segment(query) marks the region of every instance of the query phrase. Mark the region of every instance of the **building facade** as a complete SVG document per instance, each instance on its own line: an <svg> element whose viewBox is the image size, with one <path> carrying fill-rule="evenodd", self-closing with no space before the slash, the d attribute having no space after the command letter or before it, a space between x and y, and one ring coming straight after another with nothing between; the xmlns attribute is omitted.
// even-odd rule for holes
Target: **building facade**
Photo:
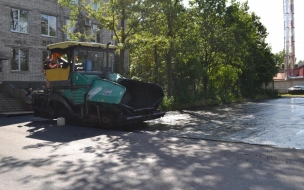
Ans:
<svg viewBox="0 0 304 190"><path fill-rule="evenodd" d="M45 80L42 74L42 63L48 54L47 45L67 40L69 40L69 36L62 31L63 27L68 22L69 16L69 9L61 7L58 3L58 0L1 0L0 5L0 84L7 82L16 82L28 84ZM86 23L86 27L90 28L96 33L96 37L92 41L101 43L105 43L110 41L112 37L111 32L104 29L96 30L98 23L90 22Z"/></svg>

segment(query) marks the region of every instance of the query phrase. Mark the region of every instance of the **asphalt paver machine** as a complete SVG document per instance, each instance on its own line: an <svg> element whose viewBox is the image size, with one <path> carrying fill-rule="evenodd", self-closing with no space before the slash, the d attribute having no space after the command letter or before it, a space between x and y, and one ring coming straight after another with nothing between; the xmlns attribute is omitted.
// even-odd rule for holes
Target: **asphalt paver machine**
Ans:
<svg viewBox="0 0 304 190"><path fill-rule="evenodd" d="M50 85L49 89L41 91L37 90L32 92L32 105L35 116L52 119L63 117L68 121L79 121L96 125L102 127L109 127L118 126L145 121L162 117L165 113L158 109L164 97L163 89L158 85L151 83L128 79L116 73L113 73L115 46L108 44L68 41L48 45L47 47L50 52L51 57L56 65L54 68L45 70L46 79Z"/></svg>

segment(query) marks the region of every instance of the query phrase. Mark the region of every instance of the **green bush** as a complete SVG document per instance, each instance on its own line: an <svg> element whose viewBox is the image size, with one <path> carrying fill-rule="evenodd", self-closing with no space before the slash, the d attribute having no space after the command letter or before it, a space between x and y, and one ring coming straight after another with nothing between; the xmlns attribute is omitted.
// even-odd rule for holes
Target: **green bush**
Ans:
<svg viewBox="0 0 304 190"><path fill-rule="evenodd" d="M171 97L165 96L160 106L161 109L165 111L172 110L174 107L174 98L172 95Z"/></svg>

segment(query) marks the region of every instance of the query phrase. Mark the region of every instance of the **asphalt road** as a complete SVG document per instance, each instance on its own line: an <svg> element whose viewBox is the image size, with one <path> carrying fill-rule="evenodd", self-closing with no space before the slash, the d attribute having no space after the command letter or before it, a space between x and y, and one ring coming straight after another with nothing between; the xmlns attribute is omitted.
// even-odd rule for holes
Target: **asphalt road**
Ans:
<svg viewBox="0 0 304 190"><path fill-rule="evenodd" d="M248 102L209 107L197 110L186 110L166 113L166 117L156 120L150 121L149 126L153 134L164 133L167 135L178 137L216 140L234 142L240 142L252 144L267 145L284 148L304 149L304 98L298 97L287 98L283 98L254 102Z"/></svg>
<svg viewBox="0 0 304 190"><path fill-rule="evenodd" d="M261 131L260 125L270 126L285 126L289 120L285 106L297 110L293 115L292 121L300 121L302 105L302 99L291 100L286 98L261 102L238 104L213 107L203 110L177 112L171 112L161 120L148 123L145 128L139 128L122 131L107 130L68 125L60 127L56 125L56 121L49 121L31 116L5 117L0 117L0 189L37 189L41 190L54 189L77 189L81 190L90 189L181 189L251 189L255 190L266 189L304 189L304 151L290 148L281 148L270 146L254 145L240 142L239 137L262 134L258 132L254 133L246 132L248 130ZM279 127L282 133L300 130L300 124L296 125L296 129L290 129L294 125L290 124L287 128ZM282 120L274 125L269 120L275 115ZM285 111L281 115L280 106ZM267 118L267 122L261 122L263 118ZM276 109L269 107L277 105ZM188 120L183 119L186 114Z"/></svg>

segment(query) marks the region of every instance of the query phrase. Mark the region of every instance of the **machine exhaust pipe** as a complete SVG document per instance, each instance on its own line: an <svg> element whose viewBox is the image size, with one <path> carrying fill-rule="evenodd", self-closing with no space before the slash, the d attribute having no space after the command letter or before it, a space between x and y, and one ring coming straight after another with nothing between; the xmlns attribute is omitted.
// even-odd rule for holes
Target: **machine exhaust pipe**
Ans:
<svg viewBox="0 0 304 190"><path fill-rule="evenodd" d="M109 64L109 46L111 43L111 41L107 43L106 54L106 68L104 72L103 73L105 79L109 80L109 70L108 72Z"/></svg>

